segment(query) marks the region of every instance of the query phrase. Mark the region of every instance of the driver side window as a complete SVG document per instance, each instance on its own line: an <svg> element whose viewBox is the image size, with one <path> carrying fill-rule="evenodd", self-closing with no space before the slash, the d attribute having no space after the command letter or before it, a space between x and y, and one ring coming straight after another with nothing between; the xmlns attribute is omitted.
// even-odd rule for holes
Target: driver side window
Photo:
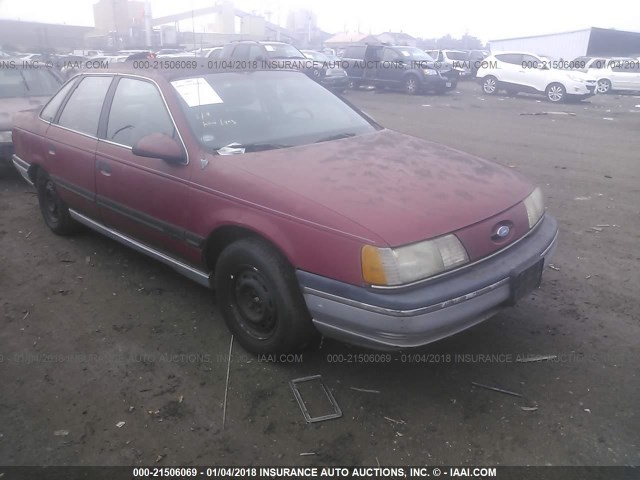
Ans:
<svg viewBox="0 0 640 480"><path fill-rule="evenodd" d="M106 140L131 147L143 137L153 133L161 133L173 138L175 137L175 129L161 96L156 86L149 82L130 78L122 78L118 83L109 114Z"/></svg>
<svg viewBox="0 0 640 480"><path fill-rule="evenodd" d="M384 49L382 57L383 62L384 61L396 61L399 59L399 55L394 50L388 49Z"/></svg>

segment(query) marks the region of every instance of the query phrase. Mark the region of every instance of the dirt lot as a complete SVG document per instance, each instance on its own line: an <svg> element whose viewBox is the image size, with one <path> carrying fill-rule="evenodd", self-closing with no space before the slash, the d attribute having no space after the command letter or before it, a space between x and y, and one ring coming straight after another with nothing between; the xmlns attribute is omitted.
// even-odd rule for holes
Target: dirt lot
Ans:
<svg viewBox="0 0 640 480"><path fill-rule="evenodd" d="M553 105L533 97L484 97L476 85L467 83L447 96L408 96L367 91L348 92L346 96L386 126L489 158L523 172L544 187L548 207L561 223L561 242L541 288L514 308L470 330L419 350L419 357L393 353L390 360L356 355L372 353L328 340L319 349L296 358L255 358L235 344L231 359L226 424L222 430L223 404L230 335L217 313L211 294L160 264L89 231L73 239L53 236L41 220L34 192L14 173L0 177L0 465L283 464L398 465L402 464L595 465L639 465L640 343L640 96L601 96L579 104ZM306 426L287 381L320 373L344 412L343 418ZM471 381L522 393L521 398L473 387ZM557 355L556 360L522 363L515 360L525 355ZM572 115L521 115L546 111L567 111Z"/></svg>

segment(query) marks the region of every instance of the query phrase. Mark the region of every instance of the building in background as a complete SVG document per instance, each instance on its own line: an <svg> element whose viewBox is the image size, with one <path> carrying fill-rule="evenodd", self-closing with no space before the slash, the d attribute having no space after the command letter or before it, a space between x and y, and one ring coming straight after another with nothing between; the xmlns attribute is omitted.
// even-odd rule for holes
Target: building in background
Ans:
<svg viewBox="0 0 640 480"><path fill-rule="evenodd" d="M489 41L490 48L492 53L503 51L523 51L549 57L555 59L571 60L577 57L584 56L635 56L640 55L640 33L593 27L586 29L560 33Z"/></svg>
<svg viewBox="0 0 640 480"><path fill-rule="evenodd" d="M90 27L78 26L7 20L0 20L0 47L10 50L37 52L52 52L56 50L62 50L69 51L83 48L85 35L93 29Z"/></svg>
<svg viewBox="0 0 640 480"><path fill-rule="evenodd" d="M145 6L144 1L134 0L99 0L93 5L95 29L88 35L88 42L91 47L117 50L124 48L136 46L145 46L147 41L145 30Z"/></svg>

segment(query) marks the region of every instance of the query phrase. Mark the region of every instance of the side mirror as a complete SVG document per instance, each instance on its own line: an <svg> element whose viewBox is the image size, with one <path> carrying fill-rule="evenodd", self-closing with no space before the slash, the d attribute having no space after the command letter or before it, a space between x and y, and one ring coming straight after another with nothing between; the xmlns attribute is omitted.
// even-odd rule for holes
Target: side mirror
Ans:
<svg viewBox="0 0 640 480"><path fill-rule="evenodd" d="M137 156L161 159L173 165L186 164L186 155L181 145L174 139L162 133L153 133L139 139L132 148L132 153Z"/></svg>

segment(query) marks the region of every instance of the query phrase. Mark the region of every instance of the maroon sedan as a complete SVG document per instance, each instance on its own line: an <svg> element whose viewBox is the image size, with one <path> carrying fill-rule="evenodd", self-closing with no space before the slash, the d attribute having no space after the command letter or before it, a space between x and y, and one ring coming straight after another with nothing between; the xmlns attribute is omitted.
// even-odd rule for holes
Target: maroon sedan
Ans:
<svg viewBox="0 0 640 480"><path fill-rule="evenodd" d="M557 242L557 222L545 212L541 192L513 171L453 149L382 128L371 119L301 73L288 71L118 71L82 74L68 81L40 113L24 113L15 118L15 167L37 188L42 216L52 231L62 235L75 233L80 223L161 261L199 283L215 290L221 313L231 331L247 350L260 353L288 351L304 346L318 334L379 348L415 347L446 337L480 322L539 286L544 265Z"/></svg>

